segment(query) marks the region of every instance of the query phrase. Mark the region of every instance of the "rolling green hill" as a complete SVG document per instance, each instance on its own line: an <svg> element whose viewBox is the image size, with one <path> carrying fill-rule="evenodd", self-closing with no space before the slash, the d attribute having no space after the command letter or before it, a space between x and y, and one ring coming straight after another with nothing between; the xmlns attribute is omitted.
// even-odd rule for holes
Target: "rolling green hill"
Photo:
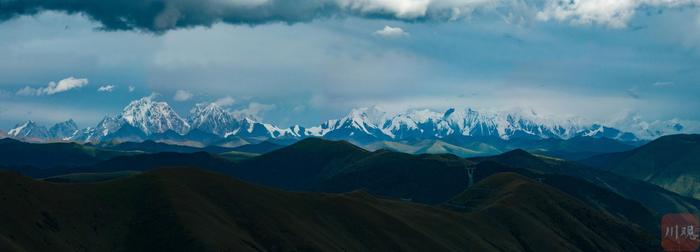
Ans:
<svg viewBox="0 0 700 252"><path fill-rule="evenodd" d="M0 166L16 167L21 166L30 166L40 168L48 168L62 166L76 166L93 164L101 161L120 156L137 154L137 152L106 150L89 145L83 145L72 143L49 143L45 144L27 143L12 139L6 138L0 140Z"/></svg>
<svg viewBox="0 0 700 252"><path fill-rule="evenodd" d="M449 201L449 204L463 206L471 210L466 212L469 217L506 228L508 232L522 241L542 241L529 244L521 250L534 251L589 251L614 250L605 245L598 245L610 242L617 242L629 235L646 235L640 228L620 229L620 221L596 210L592 207L544 184L539 183L514 173L499 173L483 180ZM637 250L636 246L647 246L654 238L647 235L646 238L636 242L631 240L629 244L622 245L622 250L628 251ZM568 243L572 241L588 241L586 246L569 247ZM544 234L556 234L554 238Z"/></svg>
<svg viewBox="0 0 700 252"><path fill-rule="evenodd" d="M241 162L228 173L244 180L285 189L299 190L307 188L321 178L331 176L347 165L367 157L373 153L344 141L332 141L315 138L307 138L289 146Z"/></svg>
<svg viewBox="0 0 700 252"><path fill-rule="evenodd" d="M188 153L201 152L203 151L213 153L221 153L234 150L230 148L216 146L202 147L195 147L184 145L179 145L153 141L154 140L147 140L142 142L123 142L114 144L108 143L99 145L100 148L108 150L128 151L148 153L171 152Z"/></svg>
<svg viewBox="0 0 700 252"><path fill-rule="evenodd" d="M419 202L432 203L441 203L465 189L467 180L464 168L473 163L452 155L415 155L381 150L381 151L370 152L344 141L332 141L310 138L284 148L253 158L239 162L227 173L247 181L288 190L334 192L345 192L363 188L374 194L395 198L411 198Z"/></svg>
<svg viewBox="0 0 700 252"><path fill-rule="evenodd" d="M645 181L686 196L700 198L700 135L695 134L687 135L672 135L659 138L631 151L600 155L584 160L583 163L590 165L599 169L609 171L626 177Z"/></svg>
<svg viewBox="0 0 700 252"><path fill-rule="evenodd" d="M600 211L620 219L638 224L648 230L656 229L659 215L670 212L700 212L700 201L686 198L653 185L559 159L533 155L520 149L495 156L465 159L450 154L436 155L432 154L414 155L383 150L370 152L343 141L332 141L310 138L263 155L238 159L204 152L190 153L159 153L122 156L84 166L69 166L44 169L18 168L23 174L59 182L99 180L120 177L111 175L124 171L147 171L158 167L195 166L233 176L249 182L292 191L331 192L339 193L363 190L377 196L433 204L443 203L466 189L468 180L465 167L478 167L474 180L479 181L499 172L515 172L534 179L543 179L544 183L556 188Z"/></svg>
<svg viewBox="0 0 700 252"><path fill-rule="evenodd" d="M364 148L368 150L374 151L383 149L397 152L401 152L411 154L452 154L461 157L470 157L490 155L494 155L500 153L501 151L487 144L474 142L460 146L452 144L439 140L421 140L423 141L410 142L381 141L362 146Z"/></svg>
<svg viewBox="0 0 700 252"><path fill-rule="evenodd" d="M402 153L386 151L377 151L367 157L337 169L332 175L324 176L314 182L308 189L315 191L332 192L341 192L350 191L362 188L375 195L394 198L409 198L415 201L433 204L442 203L466 188L468 179L465 168L473 163L452 155L413 155Z"/></svg>
<svg viewBox="0 0 700 252"><path fill-rule="evenodd" d="M412 154L452 154L466 158L495 155L517 149L523 149L529 152L551 156L569 160L579 160L603 153L608 153L626 151L635 148L634 143L628 143L606 138L582 137L575 137L570 139L519 139L505 140L498 138L486 138L482 139L470 138L449 138L438 140L394 141L380 141L359 145L366 149L372 151L383 149Z"/></svg>
<svg viewBox="0 0 700 252"><path fill-rule="evenodd" d="M575 137L567 140L557 139L527 140L516 140L509 144L510 149L522 148L532 153L537 153L569 160L579 160L603 153L617 152L630 150L634 148L636 143L627 143L612 139L606 138L582 137Z"/></svg>
<svg viewBox="0 0 700 252"><path fill-rule="evenodd" d="M537 156L521 150L516 150L495 156L470 159L475 162L491 161L510 166L525 169L534 173L543 174L556 174L579 178L620 195L626 198L634 200L652 210L657 214L662 214L680 212L690 212L700 214L700 201L692 198L683 196L652 184L618 175L610 172L604 171L581 165L577 163L543 156Z"/></svg>
<svg viewBox="0 0 700 252"><path fill-rule="evenodd" d="M4 251L324 251L457 251L461 250L484 251L653 251L657 245L650 243L651 237L636 226L626 224L597 211L553 189L512 174L497 175L479 183L496 191L482 199L482 204L472 212L460 213L413 203L377 199L360 192L341 194L291 193L247 184L228 177L194 169L161 169L107 182L80 184L58 184L34 180L11 173L0 173L0 199L3 203L0 213L0 249Z"/></svg>
<svg viewBox="0 0 700 252"><path fill-rule="evenodd" d="M209 153L167 153L145 154L119 157L87 166L59 168L47 170L23 170L24 174L41 178L74 173L95 173L125 171L143 171L165 166L196 166L230 175L251 182L288 190L326 192L346 192L363 189L375 195L391 198L402 198L424 203L437 204L444 202L465 189L468 179L465 168L478 163L480 168L475 175L477 181L497 172L515 172L534 178L559 174L569 176L546 181L559 189L583 201L589 201L614 215L631 219L643 226L649 227L647 218L634 217L642 214L624 211L616 207L616 202L623 202L599 192L599 187L639 202L655 214L683 211L699 212L700 202L674 194L663 189L643 182L625 178L611 173L583 167L571 162L534 155L518 150L496 156L466 160L452 155L415 155L386 151L369 152L346 142L310 138L284 148L259 156L234 162ZM582 179L596 186L587 186L578 191L569 189L567 184L581 184L576 181L572 181L572 177ZM563 183L553 183L556 181L571 181ZM503 165L497 167L493 162Z"/></svg>
<svg viewBox="0 0 700 252"><path fill-rule="evenodd" d="M137 171L116 171L114 172L109 172L77 173L73 173L55 176L41 179L44 181L60 183L86 183L106 181L122 178L135 175L141 173Z"/></svg>
<svg viewBox="0 0 700 252"><path fill-rule="evenodd" d="M378 196L434 204L442 203L466 189L468 185L468 179L465 168L471 166L477 166L476 182L499 172L515 172L533 178L544 178L546 183L581 200L592 207L616 217L636 223L648 230L655 230L658 226L658 213L668 208L679 209L696 209L700 204L653 186L647 185L660 192L635 184L632 190L642 188L646 190L635 195L641 195L650 191L659 195L663 201L653 197L648 198L660 202L645 202L654 208L639 203L621 196L605 187L574 177L557 173L558 168L545 169L565 161L535 156L523 151L514 151L490 158L467 160L451 155L412 155L398 152L382 151L369 152L358 148L347 142L316 139L308 139L280 150L238 163L227 173L244 180L269 186L298 191L335 192L348 192L361 189ZM523 166L498 164L495 159L518 161L509 163ZM542 170L525 169L529 167L537 167ZM676 203L673 205L660 206L666 203Z"/></svg>
<svg viewBox="0 0 700 252"><path fill-rule="evenodd" d="M22 174L36 178L41 178L54 177L67 174L86 173L110 173L122 171L148 171L156 168L172 166L176 167L187 166L196 166L206 170L217 171L227 173L235 163L230 160L207 152L186 153L167 152L146 154L141 154L126 156L122 156L85 166L59 167L48 169L33 169L29 167L14 168L15 171L19 170Z"/></svg>

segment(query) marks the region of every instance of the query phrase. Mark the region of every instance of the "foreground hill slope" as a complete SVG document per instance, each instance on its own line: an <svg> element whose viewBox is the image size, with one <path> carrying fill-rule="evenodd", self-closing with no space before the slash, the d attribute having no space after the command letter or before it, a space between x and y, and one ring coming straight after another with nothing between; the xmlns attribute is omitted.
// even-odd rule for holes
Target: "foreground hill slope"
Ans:
<svg viewBox="0 0 700 252"><path fill-rule="evenodd" d="M689 212L697 214L700 213L700 201L693 198L687 197L646 182L586 166L573 162L541 156L533 155L527 152L520 150L516 150L499 155L488 157L469 159L475 162L495 162L512 167L516 167L540 174L559 174L579 178L600 187L618 194L626 198L638 201L646 207L653 210L658 214L662 214L678 212ZM552 185L556 187L562 189L561 186ZM477 169L476 176L480 173ZM548 183L553 182L557 181L548 181ZM565 186L566 184L558 183Z"/></svg>
<svg viewBox="0 0 700 252"><path fill-rule="evenodd" d="M645 181L686 196L700 198L700 134L682 134L661 137L649 143L631 151L600 155L584 160L583 163L627 177Z"/></svg>
<svg viewBox="0 0 700 252"><path fill-rule="evenodd" d="M517 168L490 161L484 161L475 165L476 171L474 175L475 181L481 181L487 179L496 174L503 173L514 173L537 181L541 183L554 188L582 202L587 206L590 207L626 222L634 223L641 226L650 233L656 233L659 228L659 220L661 217L655 209L651 209L642 204L637 201L624 197L606 188L599 186L580 178L565 175L549 173L538 173L529 169Z"/></svg>
<svg viewBox="0 0 700 252"><path fill-rule="evenodd" d="M655 248L647 242L649 237L637 227L621 223L600 213L553 189L512 174L498 175L481 183L499 192L488 196L475 212L460 213L417 204L377 199L363 193L333 194L291 193L250 185L225 176L194 169L161 169L126 178L102 183L74 184L58 184L37 181L11 173L0 173L0 199L5 207L0 209L0 251L11 251L245 251L455 251L459 250L488 251L526 251L532 249L582 251L648 251Z"/></svg>
<svg viewBox="0 0 700 252"><path fill-rule="evenodd" d="M532 155L524 151L516 150L496 156L466 160L453 155L439 155L433 154L413 155L382 150L370 152L344 141L331 141L315 138L310 138L260 156L236 158L240 153L228 152L223 155L217 155L205 152L179 153L130 154L88 165L54 167L51 163L45 165L52 168L41 168L25 166L8 166L4 169L18 171L27 176L38 178L49 178L53 181L72 181L98 177L110 178L117 174L145 171L158 167L193 166L234 176L246 181L287 190L325 192L348 192L360 189L381 197L409 199L416 202L435 204L443 203L466 189L468 178L464 168L477 165L476 181L499 172L515 172L533 178L546 178L546 183L602 210L639 224L648 229L655 228L658 223L655 217L650 218L646 211L633 207L624 200L619 200L614 193L639 202L656 215L671 212L699 212L700 202L665 190L657 186L604 171L593 169L562 160ZM64 145L27 144L33 147L77 146ZM557 173L565 176L551 177ZM586 181L580 181L572 178L579 178ZM639 209L632 212L626 209ZM81 153L79 149L73 153Z"/></svg>
<svg viewBox="0 0 700 252"><path fill-rule="evenodd" d="M508 229L509 233L521 241L547 241L545 242L526 242L521 249L529 251L592 251L621 249L627 251L635 250L650 243L652 238L639 229L626 227L617 220L590 207L562 192L514 173L500 173L483 180L450 201L450 204L463 206L472 210L466 213L468 217L503 227ZM646 236L648 240L627 240L626 236L641 238Z"/></svg>

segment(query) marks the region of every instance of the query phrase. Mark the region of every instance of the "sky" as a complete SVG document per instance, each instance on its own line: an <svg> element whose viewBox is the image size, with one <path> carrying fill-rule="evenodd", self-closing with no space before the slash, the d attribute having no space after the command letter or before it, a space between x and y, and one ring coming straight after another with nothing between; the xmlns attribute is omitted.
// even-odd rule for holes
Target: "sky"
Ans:
<svg viewBox="0 0 700 252"><path fill-rule="evenodd" d="M298 124L312 126L328 119L341 117L356 107L376 106L391 112L427 108L442 111L452 107L485 110L532 109L544 115L581 117L588 121L623 124L631 121L662 122L673 120L696 126L700 120L700 31L700 0L364 0L128 0L84 1L82 5L66 0L0 0L0 128L6 131L20 121L31 120L47 125L72 118L82 127L93 126L107 114L115 115L132 100L155 94L158 100L166 101L185 117L195 103L215 102L230 109L254 114L261 120L283 126Z"/></svg>

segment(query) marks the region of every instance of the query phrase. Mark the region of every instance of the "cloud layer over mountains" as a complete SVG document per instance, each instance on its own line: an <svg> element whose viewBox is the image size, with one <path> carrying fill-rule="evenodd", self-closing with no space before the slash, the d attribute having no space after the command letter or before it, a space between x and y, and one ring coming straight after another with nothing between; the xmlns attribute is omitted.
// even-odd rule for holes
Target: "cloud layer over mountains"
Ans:
<svg viewBox="0 0 700 252"><path fill-rule="evenodd" d="M517 12L526 12L517 14L522 16L526 13L536 13L537 19L544 20L572 21L574 23L598 23L616 27L624 26L638 8L649 7L670 7L691 6L697 4L698 0L579 0L565 1L553 0L535 1L513 0L300 0L296 1L282 0L98 0L77 1L73 0L1 0L0 5L0 20L7 20L17 16L37 14L44 11L55 11L85 15L102 24L105 30L140 30L159 33L172 29L199 26L208 26L220 22L252 25L273 22L295 23L309 21L320 18L353 16L367 18L382 18L408 21L425 20L448 21L467 17L475 11L503 8L506 14Z"/></svg>

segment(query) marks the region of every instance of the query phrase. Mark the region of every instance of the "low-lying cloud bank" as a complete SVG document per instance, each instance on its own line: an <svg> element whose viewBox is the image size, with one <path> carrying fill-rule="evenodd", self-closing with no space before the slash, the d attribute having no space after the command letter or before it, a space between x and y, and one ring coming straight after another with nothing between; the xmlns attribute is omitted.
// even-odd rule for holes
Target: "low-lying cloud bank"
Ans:
<svg viewBox="0 0 700 252"><path fill-rule="evenodd" d="M571 0L567 1L553 0L354 0L164 0L0 0L0 22L24 15L33 15L46 11L55 11L85 15L101 24L104 30L138 30L159 33L172 29L200 26L210 26L218 22L252 25L274 22L294 23L310 21L318 18L341 17L351 16L367 18L378 18L409 21L450 21L468 17L475 11L495 9L505 9L508 14L519 12L535 13L538 20L556 20L562 22L603 24L613 27L623 27L638 8L655 7L659 8L693 6L699 4L700 0Z"/></svg>

